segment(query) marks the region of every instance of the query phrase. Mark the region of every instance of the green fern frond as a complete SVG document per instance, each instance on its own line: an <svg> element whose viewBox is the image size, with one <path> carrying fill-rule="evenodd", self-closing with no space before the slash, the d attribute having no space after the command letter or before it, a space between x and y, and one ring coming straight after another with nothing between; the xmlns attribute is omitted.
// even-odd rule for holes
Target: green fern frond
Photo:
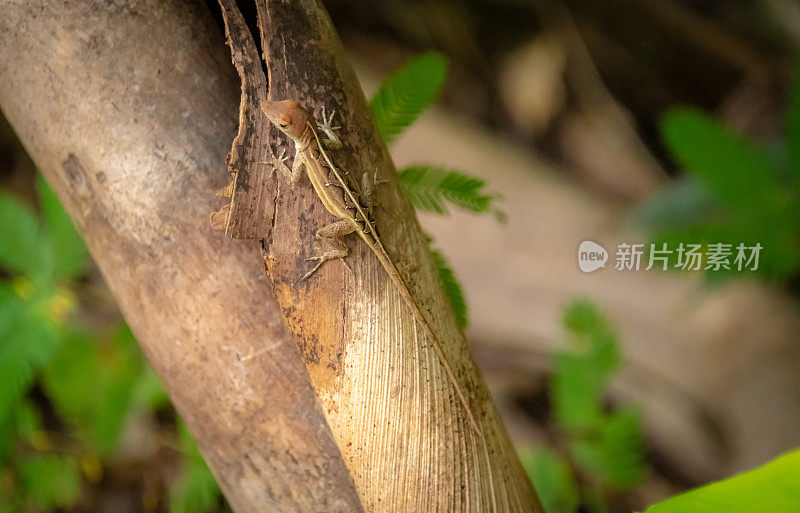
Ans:
<svg viewBox="0 0 800 513"><path fill-rule="evenodd" d="M454 273L440 251L431 249L431 252L433 256L436 267L446 295L450 303L456 319L457 324L462 331L466 327L468 323L466 302L460 285L456 278Z"/></svg>
<svg viewBox="0 0 800 513"><path fill-rule="evenodd" d="M447 73L447 60L441 53L431 51L418 56L386 78L370 102L369 107L380 133L387 145L391 144L402 131L415 121L417 117L433 103L439 95Z"/></svg>
<svg viewBox="0 0 800 513"><path fill-rule="evenodd" d="M400 181L408 193L412 203L417 209L442 214L448 214L446 202L464 210L476 213L491 213L500 220L504 219L504 214L493 205L498 196L493 194L487 194L483 189L486 184L483 180L469 176L461 172L428 165L417 165L402 169L399 173Z"/></svg>

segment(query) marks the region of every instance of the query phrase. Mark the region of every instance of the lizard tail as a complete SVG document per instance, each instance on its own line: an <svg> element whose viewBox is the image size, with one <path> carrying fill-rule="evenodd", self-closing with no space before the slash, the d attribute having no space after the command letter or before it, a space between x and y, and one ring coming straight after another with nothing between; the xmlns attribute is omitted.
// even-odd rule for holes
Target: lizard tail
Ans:
<svg viewBox="0 0 800 513"><path fill-rule="evenodd" d="M415 318L422 327L424 332L432 342L439 360L468 416L470 423L478 435L483 436L468 401L449 364L438 338L433 331L402 278L401 278L397 269L380 242L376 241L374 251L392 281Z"/></svg>

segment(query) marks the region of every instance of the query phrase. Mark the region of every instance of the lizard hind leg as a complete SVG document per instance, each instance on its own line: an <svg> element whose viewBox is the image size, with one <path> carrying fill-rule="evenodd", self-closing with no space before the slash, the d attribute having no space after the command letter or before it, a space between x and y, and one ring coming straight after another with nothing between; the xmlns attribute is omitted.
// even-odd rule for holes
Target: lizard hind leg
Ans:
<svg viewBox="0 0 800 513"><path fill-rule="evenodd" d="M357 226L351 221L347 219L343 219L318 229L316 236L329 248L320 255L307 258L307 260L314 261L318 263L307 273L301 278L301 282L312 275L321 267L324 262L334 259L341 259L345 266L349 268L345 260L349 253L348 248L343 238L357 230Z"/></svg>
<svg viewBox="0 0 800 513"><path fill-rule="evenodd" d="M373 175L371 177L369 173L363 173L361 186L363 192L364 202L368 209L370 214L374 211L375 207L379 207L386 212L389 212L381 202L378 197L378 186L384 183L388 183L389 180L378 178L378 168L376 167Z"/></svg>

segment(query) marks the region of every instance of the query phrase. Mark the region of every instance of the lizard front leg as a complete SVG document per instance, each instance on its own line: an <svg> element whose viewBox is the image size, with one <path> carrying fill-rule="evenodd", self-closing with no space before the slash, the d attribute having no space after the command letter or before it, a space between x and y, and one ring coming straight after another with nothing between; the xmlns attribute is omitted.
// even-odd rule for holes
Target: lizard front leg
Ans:
<svg viewBox="0 0 800 513"><path fill-rule="evenodd" d="M291 170L284 162L289 158L286 154L285 156L286 150L282 149L280 154L275 157L276 162L275 167L288 179L289 179L292 186L296 185L302 177L303 167L305 163L302 156L302 152L296 152ZM258 163L266 164L270 164L271 162L266 161ZM222 195L223 190L218 191L218 195Z"/></svg>
<svg viewBox="0 0 800 513"><path fill-rule="evenodd" d="M334 131L342 128L338 126L332 126L333 119L335 115L335 110L331 112L330 117L326 117L325 107L324 104L321 110L322 123L317 124L318 129L324 133L325 137L320 140L327 150L328 149L334 150L339 149L342 147L341 141Z"/></svg>
<svg viewBox="0 0 800 513"><path fill-rule="evenodd" d="M285 148L281 148L281 153L275 156L275 162L274 166L288 179L291 175L291 170L286 166L285 162L289 157L285 155L286 151ZM267 161L258 161L257 163L266 165L273 164L273 162Z"/></svg>
<svg viewBox="0 0 800 513"><path fill-rule="evenodd" d="M293 186L299 183L302 177L304 168L306 164L305 159L305 154L301 151L296 150L291 172L289 177L291 185Z"/></svg>
<svg viewBox="0 0 800 513"><path fill-rule="evenodd" d="M340 258L346 267L347 265L344 259L349 253L348 247L344 241L344 237L356 231L357 227L355 223L347 219L343 219L318 229L316 235L322 242L330 248L321 255L310 257L306 260L318 261L314 268L302 277L301 281L306 279L315 273L325 261Z"/></svg>

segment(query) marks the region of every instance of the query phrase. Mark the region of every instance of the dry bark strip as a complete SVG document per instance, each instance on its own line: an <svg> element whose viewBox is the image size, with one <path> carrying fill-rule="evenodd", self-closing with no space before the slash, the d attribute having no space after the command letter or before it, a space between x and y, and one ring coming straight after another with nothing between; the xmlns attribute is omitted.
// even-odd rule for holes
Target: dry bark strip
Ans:
<svg viewBox="0 0 800 513"><path fill-rule="evenodd" d="M241 125L228 160L235 181L222 194L233 194L232 202L212 216L212 223L234 238L261 240L268 274L277 300L295 338L325 414L366 511L541 511L535 494L517 458L491 398L448 305L413 210L397 184L395 169L366 109L365 99L328 17L316 1L257 2L260 32L269 76L269 100L296 99L317 114L335 111L344 147L331 155L341 168L357 177L376 172L390 182L378 189L382 208L375 209L376 221L386 247L439 334L449 361L469 397L483 435L475 433L430 343L424 337L378 261L358 237L350 237L349 269L337 261L327 263L310 280L299 281L311 264L305 260L321 250L314 232L333 220L307 182L293 188L275 170L275 156L294 151L258 110L265 91L257 88L265 81L254 58L258 53L233 0L221 0L234 64L242 80Z"/></svg>

